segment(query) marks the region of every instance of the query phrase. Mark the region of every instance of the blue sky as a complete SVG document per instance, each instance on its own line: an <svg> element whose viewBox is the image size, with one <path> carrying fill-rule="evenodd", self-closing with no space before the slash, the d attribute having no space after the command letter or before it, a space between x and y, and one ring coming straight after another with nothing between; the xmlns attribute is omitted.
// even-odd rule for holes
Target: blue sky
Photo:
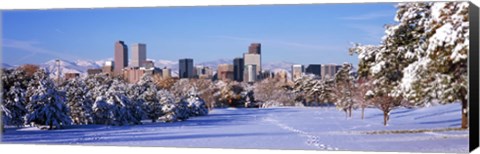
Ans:
<svg viewBox="0 0 480 154"><path fill-rule="evenodd" d="M81 59L86 60L101 60L113 57L113 48L115 40L124 40L129 47L134 43L147 43L147 58L156 60L160 59L176 61L181 58L193 58L195 62L200 62L239 57L246 51L250 43L255 42L262 43L262 62L275 62L284 61L303 64L357 62L356 56L350 56L347 51L353 41L365 44L379 44L384 33L383 25L392 23L396 11L394 3L370 3L368 4L335 4L236 6L184 7L136 8L32 10L2 11L2 24L3 32L2 41L3 63L14 65L29 63L41 63L58 58L69 60Z"/></svg>

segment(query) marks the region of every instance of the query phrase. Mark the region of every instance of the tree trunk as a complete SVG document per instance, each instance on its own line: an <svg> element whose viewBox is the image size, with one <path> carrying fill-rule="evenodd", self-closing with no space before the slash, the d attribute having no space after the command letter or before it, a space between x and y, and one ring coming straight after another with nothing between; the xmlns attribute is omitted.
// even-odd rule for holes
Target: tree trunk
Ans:
<svg viewBox="0 0 480 154"><path fill-rule="evenodd" d="M389 118L388 117L388 112L386 111L382 112L384 113L384 126L386 126Z"/></svg>
<svg viewBox="0 0 480 154"><path fill-rule="evenodd" d="M52 130L53 128L53 124L51 122L49 125L49 130Z"/></svg>
<svg viewBox="0 0 480 154"><path fill-rule="evenodd" d="M365 108L366 107L362 106L362 110L361 117L362 121L364 118L364 112Z"/></svg>
<svg viewBox="0 0 480 154"><path fill-rule="evenodd" d="M350 119L352 116L352 109L351 105L348 109Z"/></svg>
<svg viewBox="0 0 480 154"><path fill-rule="evenodd" d="M461 128L466 129L468 128L468 104L467 99L461 99L462 103L462 111L461 109L462 115L462 119ZM463 96L462 98L464 98Z"/></svg>

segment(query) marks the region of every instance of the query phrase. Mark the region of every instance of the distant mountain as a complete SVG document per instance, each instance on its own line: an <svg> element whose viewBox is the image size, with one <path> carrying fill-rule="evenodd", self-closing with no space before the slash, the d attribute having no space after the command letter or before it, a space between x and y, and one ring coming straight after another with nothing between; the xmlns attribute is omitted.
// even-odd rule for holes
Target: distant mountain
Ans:
<svg viewBox="0 0 480 154"><path fill-rule="evenodd" d="M5 63L2 63L2 66L0 67L5 68L9 68L14 67L10 65Z"/></svg>
<svg viewBox="0 0 480 154"><path fill-rule="evenodd" d="M61 74L59 76L63 77L65 73L78 73L83 77L87 75L87 70L90 69L100 68L102 66L97 64L98 63L94 61L82 60L77 60L73 62L72 61L64 60L60 60L60 68L56 67L56 60L50 60L39 66L43 68L44 68L49 72L51 77L56 77L58 73L58 69L60 69Z"/></svg>

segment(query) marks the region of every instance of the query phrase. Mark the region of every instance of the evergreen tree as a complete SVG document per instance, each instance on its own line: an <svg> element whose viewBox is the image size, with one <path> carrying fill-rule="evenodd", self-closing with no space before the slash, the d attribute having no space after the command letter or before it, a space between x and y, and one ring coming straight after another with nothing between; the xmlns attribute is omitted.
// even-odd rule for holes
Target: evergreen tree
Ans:
<svg viewBox="0 0 480 154"><path fill-rule="evenodd" d="M152 77L146 75L141 78L141 80L136 84L136 88L131 88L134 92L133 96L130 96L132 99L137 100L137 106L141 106L144 108L140 111L139 109L140 114L137 113L137 115L145 114L148 118L152 120L152 122L156 122L157 119L163 115L162 109L162 105L158 99L157 98L157 89L156 85L155 85Z"/></svg>
<svg viewBox="0 0 480 154"><path fill-rule="evenodd" d="M202 98L200 98L198 93L195 87L192 87L189 91L188 97L186 99L187 104L188 102L187 108L188 106L189 116L203 116L208 114L208 109L205 102Z"/></svg>
<svg viewBox="0 0 480 154"><path fill-rule="evenodd" d="M161 110L163 114L160 119L161 119L166 122L173 122L178 121L178 118L177 117L180 113L175 103L175 99L173 94L166 90L159 90L157 93L157 98L162 106L162 110Z"/></svg>
<svg viewBox="0 0 480 154"><path fill-rule="evenodd" d="M73 124L89 124L93 123L92 106L94 102L91 93L89 93L86 85L84 81L78 78L77 78L66 81L62 87L65 92L66 90L66 101L68 108L69 106L70 114L71 119L72 117Z"/></svg>
<svg viewBox="0 0 480 154"><path fill-rule="evenodd" d="M111 125L119 126L131 124L141 124L141 119L140 119L135 115L138 108L137 107L127 96L126 91L126 85L123 81L116 79L114 79L111 86L110 87L106 94L107 103L110 105L110 111L112 116L111 119Z"/></svg>
<svg viewBox="0 0 480 154"><path fill-rule="evenodd" d="M25 122L31 124L39 126L48 126L48 129L62 128L63 127L71 124L71 121L68 108L65 104L63 93L55 89L53 81L48 77L48 73L41 69L34 74L34 80L31 81L36 83L40 86L36 87L29 87L28 91L32 94L26 107L28 111Z"/></svg>
<svg viewBox="0 0 480 154"><path fill-rule="evenodd" d="M109 125L112 123L111 120L113 117L113 115L110 109L111 108L110 104L107 103L106 98L102 96L98 96L95 101L92 107L93 118L93 122L96 124L102 124Z"/></svg>
<svg viewBox="0 0 480 154"><path fill-rule="evenodd" d="M352 64L346 63L342 65L342 67L336 74L334 79L335 81L335 86L334 90L336 95L335 104L338 109L342 110L346 113L347 117L351 117L352 115L352 109L354 105L354 101L353 99L355 87L355 80L353 76L352 76L350 72L351 72L353 68Z"/></svg>

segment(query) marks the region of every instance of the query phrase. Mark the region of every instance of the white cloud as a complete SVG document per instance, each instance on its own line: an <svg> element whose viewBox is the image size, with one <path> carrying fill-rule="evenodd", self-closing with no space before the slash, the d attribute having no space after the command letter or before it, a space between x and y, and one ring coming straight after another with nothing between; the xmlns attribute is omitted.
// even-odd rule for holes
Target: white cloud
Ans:
<svg viewBox="0 0 480 154"><path fill-rule="evenodd" d="M30 53L18 59L17 62L22 62L27 60L33 57L34 56L42 55L47 56L49 56L53 58L64 59L81 59L74 55L70 54L62 53L54 51L40 47L40 42L36 41L27 41L11 39L3 39L3 47L8 48L14 49L27 52ZM4 51L4 54L8 54L9 50L5 50L7 51Z"/></svg>

